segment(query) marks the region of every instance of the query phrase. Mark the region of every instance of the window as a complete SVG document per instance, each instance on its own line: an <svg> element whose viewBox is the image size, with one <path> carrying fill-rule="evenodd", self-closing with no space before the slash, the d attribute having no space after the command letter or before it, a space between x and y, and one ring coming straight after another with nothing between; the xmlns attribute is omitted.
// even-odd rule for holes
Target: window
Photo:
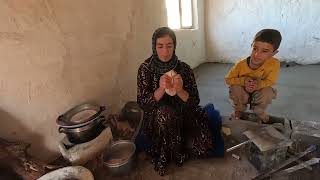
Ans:
<svg viewBox="0 0 320 180"><path fill-rule="evenodd" d="M168 26L173 29L189 29L194 28L194 16L193 12L194 12L193 4L194 0L166 0L166 4L168 21Z"/></svg>

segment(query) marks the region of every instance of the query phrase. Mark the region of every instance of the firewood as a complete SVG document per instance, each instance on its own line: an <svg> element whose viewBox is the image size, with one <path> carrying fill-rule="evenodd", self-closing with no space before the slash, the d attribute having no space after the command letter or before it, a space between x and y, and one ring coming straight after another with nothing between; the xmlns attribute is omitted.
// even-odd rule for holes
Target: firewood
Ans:
<svg viewBox="0 0 320 180"><path fill-rule="evenodd" d="M12 174L12 175L15 174L16 176L26 180L31 180L36 179L43 175L44 174L49 170L47 167L51 167L52 169L56 169L51 166L35 158L30 156L27 152L27 151L30 146L30 144L23 142L11 142L0 138L0 167L3 169L8 169L14 172L8 172Z"/></svg>

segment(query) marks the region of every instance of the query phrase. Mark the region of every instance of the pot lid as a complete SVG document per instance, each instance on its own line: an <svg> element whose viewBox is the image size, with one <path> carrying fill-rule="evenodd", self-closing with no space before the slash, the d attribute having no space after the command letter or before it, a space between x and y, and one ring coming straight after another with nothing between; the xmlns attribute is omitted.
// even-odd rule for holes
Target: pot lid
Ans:
<svg viewBox="0 0 320 180"><path fill-rule="evenodd" d="M56 123L61 127L73 128L83 126L90 123L100 117L103 111L105 111L105 107L91 104L81 104L83 105L79 105L69 110L57 118Z"/></svg>

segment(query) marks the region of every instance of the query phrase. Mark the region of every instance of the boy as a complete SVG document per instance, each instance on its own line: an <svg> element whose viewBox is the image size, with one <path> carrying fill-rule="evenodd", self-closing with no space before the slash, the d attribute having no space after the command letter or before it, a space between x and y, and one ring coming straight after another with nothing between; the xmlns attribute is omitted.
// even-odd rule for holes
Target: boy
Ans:
<svg viewBox="0 0 320 180"><path fill-rule="evenodd" d="M276 83L278 78L280 69L280 64L279 60L273 57L278 51L282 38L279 31L272 29L263 29L256 34L252 44L251 43L252 49L251 56L248 57L235 64L225 77L226 84L229 85L229 95L233 105L234 111L232 114L232 119L240 119L241 115L246 109L248 104L250 104L250 108L264 123L268 123L269 119L269 115L265 111L268 105L271 104L272 99L276 99L276 90L271 87Z"/></svg>

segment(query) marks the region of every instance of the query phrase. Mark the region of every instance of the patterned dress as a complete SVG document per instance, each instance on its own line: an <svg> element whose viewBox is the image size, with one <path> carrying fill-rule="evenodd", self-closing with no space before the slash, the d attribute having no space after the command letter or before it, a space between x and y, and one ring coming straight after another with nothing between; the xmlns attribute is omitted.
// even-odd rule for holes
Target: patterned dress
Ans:
<svg viewBox="0 0 320 180"><path fill-rule="evenodd" d="M155 73L152 66L150 65L151 57L143 62L138 71L137 82L138 86L137 93L137 102L144 111L144 120L142 129L142 133L151 139L152 145L147 151L152 157L152 161L160 175L164 175L168 162L173 159L180 166L188 156L206 157L208 153L213 147L213 139L208 127L208 120L207 115L203 109L198 106L199 102L199 96L193 72L189 65L183 62L178 60L178 63L174 70L179 74L180 74L183 80L183 88L190 94L187 102L182 101L178 96L170 96L165 93L158 103L156 101L153 94L159 87L159 82L161 74Z"/></svg>

